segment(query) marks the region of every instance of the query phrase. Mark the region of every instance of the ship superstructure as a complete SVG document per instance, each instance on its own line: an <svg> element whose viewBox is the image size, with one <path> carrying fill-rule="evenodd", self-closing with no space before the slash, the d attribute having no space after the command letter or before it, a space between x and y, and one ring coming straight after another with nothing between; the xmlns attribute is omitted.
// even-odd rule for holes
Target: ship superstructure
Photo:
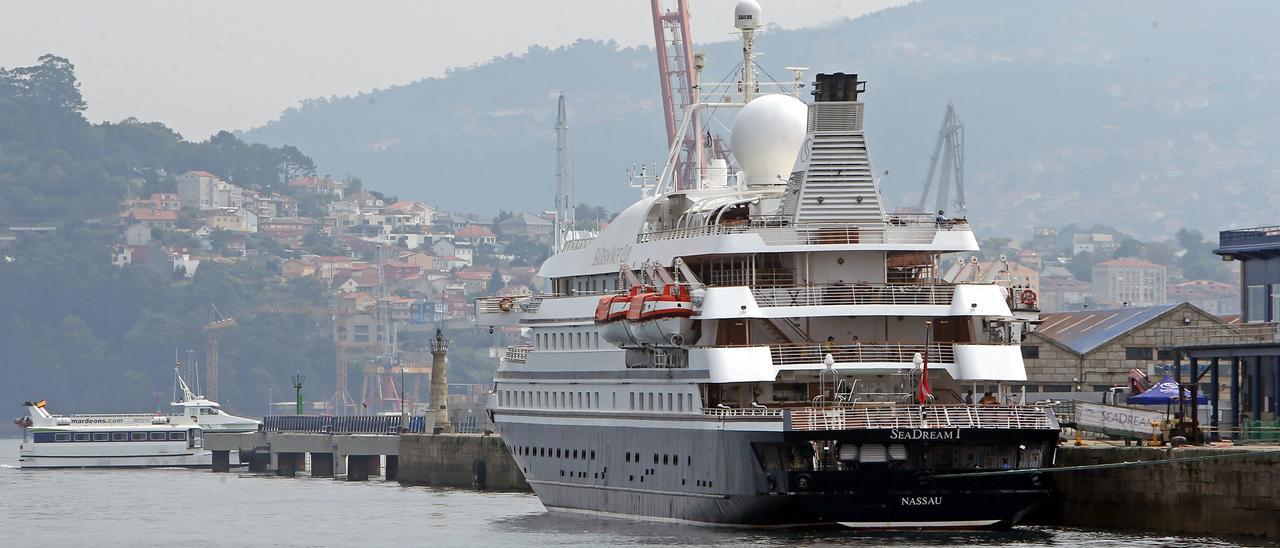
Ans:
<svg viewBox="0 0 1280 548"><path fill-rule="evenodd" d="M860 528L1009 526L1049 494L1048 480L1037 473L979 480L940 477L951 472L1051 467L1059 428L1050 411L1020 403L1007 384L1026 381L1010 289L996 284L942 282L940 256L979 249L967 220L935 215L885 213L863 130L865 84L854 74L818 74L807 105L794 93L759 94L750 63L760 9L749 1L740 3L734 19L744 38L743 102L700 103L684 118L687 124L706 108L739 108L732 130L733 159L741 170L729 177L729 159L713 159L699 172L699 188L676 190L670 160L656 183L594 238L568 240L540 268L553 293L477 300L478 324L522 326L532 343L506 349L489 406L495 424L546 508L722 524L796 525L837 522Z"/></svg>

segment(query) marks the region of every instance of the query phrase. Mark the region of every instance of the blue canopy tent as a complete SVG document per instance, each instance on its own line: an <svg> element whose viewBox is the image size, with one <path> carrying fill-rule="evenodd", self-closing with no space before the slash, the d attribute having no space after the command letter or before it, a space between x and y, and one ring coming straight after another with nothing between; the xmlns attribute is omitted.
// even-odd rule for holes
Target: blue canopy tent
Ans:
<svg viewBox="0 0 1280 548"><path fill-rule="evenodd" d="M1166 375L1157 383L1149 389L1141 394L1128 397L1127 402L1131 404L1148 405L1163 405L1177 402L1179 389L1177 384L1170 376ZM1208 397L1203 394L1199 394L1197 400L1199 404L1208 404ZM1186 399L1190 400L1190 391L1183 389L1182 394Z"/></svg>

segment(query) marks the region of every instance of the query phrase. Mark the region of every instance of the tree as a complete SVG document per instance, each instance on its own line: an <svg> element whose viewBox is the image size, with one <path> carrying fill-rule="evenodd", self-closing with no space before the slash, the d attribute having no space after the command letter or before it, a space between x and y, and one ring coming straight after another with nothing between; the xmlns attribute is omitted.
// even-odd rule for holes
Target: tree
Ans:
<svg viewBox="0 0 1280 548"><path fill-rule="evenodd" d="M305 155L294 146L287 145L275 150L281 176L280 185L286 184L293 179L305 176L313 178L316 174L316 167L314 161L309 157Z"/></svg>
<svg viewBox="0 0 1280 548"><path fill-rule="evenodd" d="M1072 257L1066 267L1076 279L1086 282L1092 282L1092 268L1098 261L1094 254L1088 251L1084 251Z"/></svg>

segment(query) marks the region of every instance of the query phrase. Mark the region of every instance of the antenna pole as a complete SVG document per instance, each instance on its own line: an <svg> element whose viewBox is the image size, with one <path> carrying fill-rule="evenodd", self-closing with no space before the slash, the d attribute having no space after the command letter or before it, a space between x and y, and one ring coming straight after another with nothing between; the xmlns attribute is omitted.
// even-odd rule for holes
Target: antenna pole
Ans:
<svg viewBox="0 0 1280 548"><path fill-rule="evenodd" d="M572 229L572 223L569 217L569 198L567 194L567 133L568 129L564 95L560 94L558 102L557 122L555 126L557 138L556 193L556 204L555 229L553 254L562 249L567 237L567 231Z"/></svg>

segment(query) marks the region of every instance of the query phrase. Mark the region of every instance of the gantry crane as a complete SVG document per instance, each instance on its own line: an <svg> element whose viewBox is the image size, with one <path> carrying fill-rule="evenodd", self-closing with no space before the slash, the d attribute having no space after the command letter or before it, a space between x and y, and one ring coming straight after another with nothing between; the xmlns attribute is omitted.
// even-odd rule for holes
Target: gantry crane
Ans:
<svg viewBox="0 0 1280 548"><path fill-rule="evenodd" d="M224 317L215 305L210 303L211 322L201 327L207 338L207 354L206 358L207 370L207 398L214 401L218 401L219 373L218 331L238 325L237 321L233 318Z"/></svg>
<svg viewBox="0 0 1280 548"><path fill-rule="evenodd" d="M938 188L934 211L945 211L948 207L948 196L951 179L954 179L957 194L952 208L958 218L967 215L967 205L964 194L963 176L964 168L964 128L955 111L953 106L949 101L942 125L938 134L930 164L918 205L920 211L924 211L933 182L939 158L941 157L943 165L938 177Z"/></svg>

